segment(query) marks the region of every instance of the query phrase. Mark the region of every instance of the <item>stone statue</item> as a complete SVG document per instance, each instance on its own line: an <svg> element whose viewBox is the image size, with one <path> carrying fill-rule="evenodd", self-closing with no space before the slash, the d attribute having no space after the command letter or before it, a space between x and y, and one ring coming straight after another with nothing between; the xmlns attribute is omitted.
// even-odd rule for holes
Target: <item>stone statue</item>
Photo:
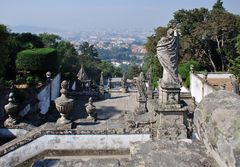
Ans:
<svg viewBox="0 0 240 167"><path fill-rule="evenodd" d="M161 82L162 86L167 86L165 87L172 86L176 86L180 87L182 82L179 76L178 75L178 67L179 47L179 36L177 30L169 29L167 32L167 37L162 37L158 43L157 46L157 56L159 61L163 68L163 76Z"/></svg>
<svg viewBox="0 0 240 167"><path fill-rule="evenodd" d="M124 73L122 78L121 79L121 87L122 93L127 93L128 92L127 81L127 77L125 73Z"/></svg>
<svg viewBox="0 0 240 167"><path fill-rule="evenodd" d="M151 65L146 74L147 84L147 95L149 99L153 99L153 95L152 82L151 83L152 77L151 78L152 72L152 68Z"/></svg>
<svg viewBox="0 0 240 167"><path fill-rule="evenodd" d="M143 72L141 72L138 78L135 80L138 91L138 98L137 96L138 105L135 111L136 111L137 114L143 114L147 112L147 106L146 108L147 103L147 99L146 84L145 85L146 80L144 76Z"/></svg>
<svg viewBox="0 0 240 167"><path fill-rule="evenodd" d="M124 73L122 78L121 79L121 87L123 88L127 86L126 83L127 85L127 78L125 73Z"/></svg>
<svg viewBox="0 0 240 167"><path fill-rule="evenodd" d="M139 98L146 99L147 99L146 87L145 82L146 81L144 75L142 71L139 76L136 80L136 85L138 90L139 96Z"/></svg>
<svg viewBox="0 0 240 167"><path fill-rule="evenodd" d="M97 114L95 110L96 110L96 108L92 103L92 96L91 98L90 96L89 101L86 105L85 103L85 108L88 115L87 119L90 119L96 121L97 119Z"/></svg>
<svg viewBox="0 0 240 167"><path fill-rule="evenodd" d="M103 72L101 72L100 80L99 85L100 98L104 99L104 92L105 94L104 87L104 83Z"/></svg>
<svg viewBox="0 0 240 167"><path fill-rule="evenodd" d="M239 88L238 77L231 75L233 76L230 76L232 87L233 85L233 93L239 94Z"/></svg>
<svg viewBox="0 0 240 167"><path fill-rule="evenodd" d="M100 84L99 85L103 87L104 87L104 83L103 72L101 72L100 80Z"/></svg>

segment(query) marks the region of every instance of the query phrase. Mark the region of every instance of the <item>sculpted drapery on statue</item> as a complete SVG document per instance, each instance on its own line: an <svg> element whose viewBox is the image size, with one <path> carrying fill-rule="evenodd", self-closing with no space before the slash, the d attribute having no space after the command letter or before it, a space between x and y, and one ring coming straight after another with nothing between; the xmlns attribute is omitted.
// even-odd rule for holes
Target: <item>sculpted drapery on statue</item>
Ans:
<svg viewBox="0 0 240 167"><path fill-rule="evenodd" d="M165 86L168 87L176 86L180 87L182 82L181 78L178 75L178 67L179 47L179 36L177 30L169 29L167 32L167 37L162 37L158 43L157 46L157 56L159 61L163 68L163 76L161 81L161 85L165 87Z"/></svg>

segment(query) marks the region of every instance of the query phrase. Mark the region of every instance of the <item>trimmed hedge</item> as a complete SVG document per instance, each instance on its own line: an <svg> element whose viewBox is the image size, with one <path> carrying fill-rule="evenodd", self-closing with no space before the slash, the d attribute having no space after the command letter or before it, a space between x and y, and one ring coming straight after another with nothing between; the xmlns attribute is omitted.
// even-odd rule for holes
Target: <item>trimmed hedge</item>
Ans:
<svg viewBox="0 0 240 167"><path fill-rule="evenodd" d="M52 71L56 71L58 68L58 58L56 50L51 48L36 48L34 49L23 50L17 54L16 63L16 67L18 70L22 70L41 71L48 71L48 70Z"/></svg>

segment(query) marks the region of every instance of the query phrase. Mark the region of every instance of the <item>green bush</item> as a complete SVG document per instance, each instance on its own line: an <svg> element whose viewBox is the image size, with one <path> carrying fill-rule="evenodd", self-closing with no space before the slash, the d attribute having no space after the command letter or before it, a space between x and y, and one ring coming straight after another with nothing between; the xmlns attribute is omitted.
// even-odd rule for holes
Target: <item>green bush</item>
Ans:
<svg viewBox="0 0 240 167"><path fill-rule="evenodd" d="M181 75L181 76L184 82L187 78L188 78L190 70L190 67L192 63L194 66L195 71L196 71L200 70L201 66L200 63L194 60L191 60L189 61L188 62L183 64L179 64L178 70L180 75Z"/></svg>
<svg viewBox="0 0 240 167"><path fill-rule="evenodd" d="M184 83L184 86L187 88L191 87L190 86L190 76L188 76Z"/></svg>
<svg viewBox="0 0 240 167"><path fill-rule="evenodd" d="M30 86L32 86L35 82L35 78L32 76L28 76L26 79L26 83Z"/></svg>
<svg viewBox="0 0 240 167"><path fill-rule="evenodd" d="M15 83L11 80L5 80L4 82L4 86L9 88Z"/></svg>
<svg viewBox="0 0 240 167"><path fill-rule="evenodd" d="M41 78L39 76L35 76L34 81L36 82L34 83L38 83L42 82Z"/></svg>
<svg viewBox="0 0 240 167"><path fill-rule="evenodd" d="M17 54L16 63L16 68L19 70L41 71L56 71L58 68L58 59L57 54L55 49L49 48L34 48L36 49L32 49L24 50L22 51Z"/></svg>
<svg viewBox="0 0 240 167"><path fill-rule="evenodd" d="M16 83L19 84L25 83L25 78L20 75L16 75Z"/></svg>

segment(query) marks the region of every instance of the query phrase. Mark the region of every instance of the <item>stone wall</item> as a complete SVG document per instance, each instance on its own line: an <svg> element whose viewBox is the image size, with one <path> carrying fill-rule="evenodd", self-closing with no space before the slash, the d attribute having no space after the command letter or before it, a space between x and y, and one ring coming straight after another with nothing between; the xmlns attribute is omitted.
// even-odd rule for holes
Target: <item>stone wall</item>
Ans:
<svg viewBox="0 0 240 167"><path fill-rule="evenodd" d="M48 111L48 109L50 105L50 88L51 90L51 100L55 100L59 95L60 87L61 77L60 73L56 75L51 81L51 85L49 84L48 84L38 93L37 97L39 101L39 105L40 111L42 114L46 114Z"/></svg>
<svg viewBox="0 0 240 167"><path fill-rule="evenodd" d="M51 100L55 100L58 96L59 98L60 91L60 87L61 77L60 73L58 74L52 79L51 84Z"/></svg>
<svg viewBox="0 0 240 167"><path fill-rule="evenodd" d="M12 138L21 136L25 135L28 131L24 129L14 129L0 128L0 136L3 138Z"/></svg>
<svg viewBox="0 0 240 167"><path fill-rule="evenodd" d="M195 97L196 102L200 103L199 102L203 99L202 98L210 93L211 93L216 90L215 88L208 83L203 80L198 74L190 73L190 90L192 97Z"/></svg>
<svg viewBox="0 0 240 167"><path fill-rule="evenodd" d="M12 167L25 161L47 150L94 150L119 150L130 149L130 142L142 141L142 142L151 140L150 134L104 134L95 135L91 134L85 134L79 135L75 134L63 135L57 135L51 134L53 135L45 135L38 138L4 155L0 159L0 167Z"/></svg>

